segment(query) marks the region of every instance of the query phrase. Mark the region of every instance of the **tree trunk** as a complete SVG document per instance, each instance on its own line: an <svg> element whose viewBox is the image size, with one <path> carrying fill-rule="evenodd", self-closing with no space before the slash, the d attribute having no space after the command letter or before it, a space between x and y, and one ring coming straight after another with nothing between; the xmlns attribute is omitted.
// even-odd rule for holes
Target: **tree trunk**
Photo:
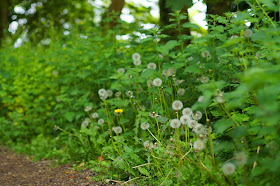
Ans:
<svg viewBox="0 0 280 186"><path fill-rule="evenodd" d="M231 5L233 2L233 0L205 0L207 7L207 14L212 14L222 16L223 14L223 13L227 12L231 12Z"/></svg>
<svg viewBox="0 0 280 186"><path fill-rule="evenodd" d="M3 40L6 34L8 26L8 0L0 0L0 47L1 45Z"/></svg>
<svg viewBox="0 0 280 186"><path fill-rule="evenodd" d="M117 25L117 19L119 19L121 14L121 12L125 4L125 0L112 0L111 4L107 11L102 15L101 25L102 25L105 31L108 31L106 30L111 29ZM107 21L104 20L106 19L110 19L111 17L111 20Z"/></svg>

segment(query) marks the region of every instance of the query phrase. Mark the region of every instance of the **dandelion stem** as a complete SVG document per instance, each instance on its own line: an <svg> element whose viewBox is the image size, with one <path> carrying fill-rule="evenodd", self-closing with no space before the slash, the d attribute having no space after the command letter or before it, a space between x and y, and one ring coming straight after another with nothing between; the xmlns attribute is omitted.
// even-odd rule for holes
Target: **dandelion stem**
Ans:
<svg viewBox="0 0 280 186"><path fill-rule="evenodd" d="M149 132L156 140L158 142L161 144L161 143L152 133L149 129L147 129Z"/></svg>

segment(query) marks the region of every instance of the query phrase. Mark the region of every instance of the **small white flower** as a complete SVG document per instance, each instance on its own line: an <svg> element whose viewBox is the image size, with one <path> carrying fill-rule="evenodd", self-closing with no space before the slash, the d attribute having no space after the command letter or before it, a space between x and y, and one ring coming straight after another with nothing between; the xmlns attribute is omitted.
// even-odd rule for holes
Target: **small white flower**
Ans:
<svg viewBox="0 0 280 186"><path fill-rule="evenodd" d="M112 129L116 134L120 134L122 132L122 128L119 126L115 126L117 127L112 127Z"/></svg>
<svg viewBox="0 0 280 186"><path fill-rule="evenodd" d="M110 90L105 91L107 92L107 96L110 97L113 95L113 91L109 89Z"/></svg>
<svg viewBox="0 0 280 186"><path fill-rule="evenodd" d="M127 90L126 95L129 97L133 96L133 92L132 91L128 91Z"/></svg>
<svg viewBox="0 0 280 186"><path fill-rule="evenodd" d="M156 64L154 63L149 63L147 66L148 69L156 69Z"/></svg>
<svg viewBox="0 0 280 186"><path fill-rule="evenodd" d="M183 96L185 93L185 89L181 88L179 88L177 92L178 92L179 95Z"/></svg>
<svg viewBox="0 0 280 186"><path fill-rule="evenodd" d="M104 124L104 119L99 119L98 122L99 126L100 125Z"/></svg>
<svg viewBox="0 0 280 186"><path fill-rule="evenodd" d="M153 85L158 87L162 85L162 80L159 78L157 78L153 80Z"/></svg>
<svg viewBox="0 0 280 186"><path fill-rule="evenodd" d="M233 163L227 162L228 163L224 163L222 166L222 170L225 176L226 175L230 175L234 173L236 168L236 167Z"/></svg>
<svg viewBox="0 0 280 186"><path fill-rule="evenodd" d="M196 111L194 115L193 114L194 119L198 121L199 120L202 118L202 113L200 111Z"/></svg>
<svg viewBox="0 0 280 186"><path fill-rule="evenodd" d="M120 68L116 71L120 74L124 74L125 73L125 69L124 68Z"/></svg>
<svg viewBox="0 0 280 186"><path fill-rule="evenodd" d="M196 126L195 124L194 131L195 133L199 135L199 134L203 134L205 131L205 127L201 124L197 124Z"/></svg>
<svg viewBox="0 0 280 186"><path fill-rule="evenodd" d="M176 119L172 119L170 122L170 127L173 128L178 128L182 125L181 124L180 120Z"/></svg>
<svg viewBox="0 0 280 186"><path fill-rule="evenodd" d="M201 78L200 76L200 81L203 83L207 83L209 81L209 77L207 76L202 76Z"/></svg>
<svg viewBox="0 0 280 186"><path fill-rule="evenodd" d="M139 53L135 53L132 55L132 59L135 61L136 60L140 60L141 57Z"/></svg>
<svg viewBox="0 0 280 186"><path fill-rule="evenodd" d="M242 166L246 164L247 162L247 154L244 152L237 152L235 155L235 157L237 165Z"/></svg>
<svg viewBox="0 0 280 186"><path fill-rule="evenodd" d="M104 89L100 89L98 92L99 96L107 96L107 91Z"/></svg>
<svg viewBox="0 0 280 186"><path fill-rule="evenodd" d="M175 100L172 104L172 108L175 110L181 110L183 107L183 103L179 100Z"/></svg>
<svg viewBox="0 0 280 186"><path fill-rule="evenodd" d="M141 129L144 130L148 129L150 125L148 124L150 123L145 122L147 123L142 123L141 125Z"/></svg>
<svg viewBox="0 0 280 186"><path fill-rule="evenodd" d="M192 129L198 124L197 121L193 120L190 120L189 124L188 122L188 127Z"/></svg>
<svg viewBox="0 0 280 186"><path fill-rule="evenodd" d="M137 66L141 65L141 60L134 60L133 62L135 66Z"/></svg>
<svg viewBox="0 0 280 186"><path fill-rule="evenodd" d="M99 116L98 113L94 112L96 113L92 113L92 115L91 115L93 119L99 118L97 117Z"/></svg>
<svg viewBox="0 0 280 186"><path fill-rule="evenodd" d="M87 127L89 123L87 122L89 121L84 120L86 121L83 121L81 125L83 126L81 127Z"/></svg>
<svg viewBox="0 0 280 186"><path fill-rule="evenodd" d="M204 149L205 147L204 141L203 141L199 139L196 141L195 141L193 146L195 150L199 150L200 151Z"/></svg>
<svg viewBox="0 0 280 186"><path fill-rule="evenodd" d="M251 29L246 29L244 32L244 36L248 38L249 37L251 36L253 32L252 31Z"/></svg>
<svg viewBox="0 0 280 186"><path fill-rule="evenodd" d="M91 106L87 106L84 110L87 112L91 110L93 108Z"/></svg>
<svg viewBox="0 0 280 186"><path fill-rule="evenodd" d="M203 103L204 101L204 96L199 96L198 101L198 102Z"/></svg>
<svg viewBox="0 0 280 186"><path fill-rule="evenodd" d="M190 116L186 115L184 115L180 117L180 121L182 124L183 125L187 125L191 120Z"/></svg>
<svg viewBox="0 0 280 186"><path fill-rule="evenodd" d="M211 58L211 55L209 51L208 50L204 50L206 51L202 52L202 54L201 54L203 58Z"/></svg>
<svg viewBox="0 0 280 186"><path fill-rule="evenodd" d="M193 114L193 110L192 112L191 108L185 108L182 110L182 114L185 115L191 116Z"/></svg>

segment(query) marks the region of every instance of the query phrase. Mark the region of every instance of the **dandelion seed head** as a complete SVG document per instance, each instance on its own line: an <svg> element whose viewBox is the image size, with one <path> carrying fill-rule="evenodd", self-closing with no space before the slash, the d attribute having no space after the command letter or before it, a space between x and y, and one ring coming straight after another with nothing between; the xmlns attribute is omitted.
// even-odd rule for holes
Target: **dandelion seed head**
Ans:
<svg viewBox="0 0 280 186"><path fill-rule="evenodd" d="M87 117L86 119L85 117L85 121L88 121L86 122L91 123L91 119Z"/></svg>
<svg viewBox="0 0 280 186"><path fill-rule="evenodd" d="M59 72L57 70L53 70L52 74L55 76L58 76Z"/></svg>
<svg viewBox="0 0 280 186"><path fill-rule="evenodd" d="M98 92L99 96L107 96L107 91L104 89L100 89Z"/></svg>
<svg viewBox="0 0 280 186"><path fill-rule="evenodd" d="M205 148L205 144L204 141L203 141L199 139L198 140L194 142L193 147L195 150L199 150L200 151L204 149Z"/></svg>
<svg viewBox="0 0 280 186"><path fill-rule="evenodd" d="M99 126L100 125L104 124L104 119L99 119L98 122Z"/></svg>
<svg viewBox="0 0 280 186"><path fill-rule="evenodd" d="M87 122L89 121L84 120L86 121L83 121L81 125L83 126L81 127L87 127L89 123Z"/></svg>
<svg viewBox="0 0 280 186"><path fill-rule="evenodd" d="M135 61L136 60L140 60L141 57L139 53L135 53L132 55L132 59Z"/></svg>
<svg viewBox="0 0 280 186"><path fill-rule="evenodd" d="M156 64L154 63L149 63L147 66L148 69L156 69Z"/></svg>
<svg viewBox="0 0 280 186"><path fill-rule="evenodd" d="M182 114L185 115L191 116L193 113L192 109L190 108L185 108L182 110Z"/></svg>
<svg viewBox="0 0 280 186"><path fill-rule="evenodd" d="M236 167L233 163L227 162L228 163L224 163L222 166L222 170L225 176L226 175L230 175L234 173L236 168Z"/></svg>
<svg viewBox="0 0 280 186"><path fill-rule="evenodd" d="M185 93L185 89L181 88L179 88L178 91L177 91L180 96L183 96Z"/></svg>
<svg viewBox="0 0 280 186"><path fill-rule="evenodd" d="M121 92L119 91L115 93L115 97L120 97L121 96Z"/></svg>
<svg viewBox="0 0 280 186"><path fill-rule="evenodd" d="M205 128L202 124L198 123L199 124L195 125L194 130L195 133L199 135L204 133L205 132Z"/></svg>
<svg viewBox="0 0 280 186"><path fill-rule="evenodd" d="M198 101L199 103L203 103L204 101L204 96L199 96Z"/></svg>
<svg viewBox="0 0 280 186"><path fill-rule="evenodd" d="M183 107L183 103L179 100L175 100L174 102L173 100L172 107L174 110L181 110Z"/></svg>
<svg viewBox="0 0 280 186"><path fill-rule="evenodd" d="M88 112L93 108L91 106L87 106L84 110L87 112Z"/></svg>
<svg viewBox="0 0 280 186"><path fill-rule="evenodd" d="M92 113L92 115L91 115L93 119L99 118L97 117L99 116L98 113L94 112L96 113Z"/></svg>
<svg viewBox="0 0 280 186"><path fill-rule="evenodd" d="M138 60L134 60L133 62L135 66L137 66L141 65L141 60L140 59Z"/></svg>
<svg viewBox="0 0 280 186"><path fill-rule="evenodd" d="M206 50L200 54L203 56L201 57L206 58L210 58L211 56L210 52L207 50Z"/></svg>
<svg viewBox="0 0 280 186"><path fill-rule="evenodd" d="M247 162L247 154L246 153L242 151L243 152L237 152L235 155L235 157L237 165L242 166L246 164Z"/></svg>
<svg viewBox="0 0 280 186"><path fill-rule="evenodd" d="M190 116L186 115L184 115L180 117L180 121L182 124L183 125L187 125L191 120Z"/></svg>
<svg viewBox="0 0 280 186"><path fill-rule="evenodd" d="M105 92L107 92L107 96L109 97L113 96L113 91L109 89Z"/></svg>
<svg viewBox="0 0 280 186"><path fill-rule="evenodd" d="M153 80L153 85L158 87L162 85L162 80L159 78L157 78Z"/></svg>
<svg viewBox="0 0 280 186"><path fill-rule="evenodd" d="M141 129L143 130L145 130L149 129L149 125L150 127L149 123L146 122L141 124Z"/></svg>
<svg viewBox="0 0 280 186"><path fill-rule="evenodd" d="M206 83L209 82L209 77L207 76L202 76L201 78L200 76L200 80L202 83Z"/></svg>
<svg viewBox="0 0 280 186"><path fill-rule="evenodd" d="M218 96L214 99L218 102L216 103L224 103L225 102L223 98L223 97Z"/></svg>
<svg viewBox="0 0 280 186"><path fill-rule="evenodd" d="M193 120L190 120L188 124L188 127L192 129L198 124L197 121Z"/></svg>
<svg viewBox="0 0 280 186"><path fill-rule="evenodd" d="M191 55L188 59L188 61L192 61L194 59Z"/></svg>
<svg viewBox="0 0 280 186"><path fill-rule="evenodd" d="M182 125L181 124L180 120L176 119L172 119L170 122L170 127L173 128L178 128Z"/></svg>
<svg viewBox="0 0 280 186"><path fill-rule="evenodd" d="M122 132L122 128L119 126L115 126L117 127L112 127L112 129L116 134L120 134Z"/></svg>
<svg viewBox="0 0 280 186"><path fill-rule="evenodd" d="M196 111L193 116L195 120L200 120L202 117L202 113L200 111Z"/></svg>
<svg viewBox="0 0 280 186"><path fill-rule="evenodd" d="M175 170L174 177L179 178L183 177L182 176L182 172L179 170L177 170L176 172Z"/></svg>
<svg viewBox="0 0 280 186"><path fill-rule="evenodd" d="M100 96L101 101L102 100L106 100L108 96L106 93L104 96Z"/></svg>
<svg viewBox="0 0 280 186"><path fill-rule="evenodd" d="M148 150L152 148L153 148L153 143L152 143L148 140L144 142L144 147Z"/></svg>
<svg viewBox="0 0 280 186"><path fill-rule="evenodd" d="M249 37L253 34L252 30L250 29L246 29L244 32L244 36L248 38Z"/></svg>
<svg viewBox="0 0 280 186"><path fill-rule="evenodd" d="M119 68L117 71L117 73L122 74L126 73L125 72L125 69L123 68Z"/></svg>
<svg viewBox="0 0 280 186"><path fill-rule="evenodd" d="M133 96L133 92L132 91L128 91L127 90L126 95L129 97Z"/></svg>

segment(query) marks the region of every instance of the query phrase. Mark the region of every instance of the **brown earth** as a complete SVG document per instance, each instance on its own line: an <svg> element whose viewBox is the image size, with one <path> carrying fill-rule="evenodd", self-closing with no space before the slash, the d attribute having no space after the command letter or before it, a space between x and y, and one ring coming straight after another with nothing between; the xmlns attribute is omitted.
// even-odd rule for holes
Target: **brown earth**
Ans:
<svg viewBox="0 0 280 186"><path fill-rule="evenodd" d="M29 158L22 155L18 155L14 153L6 148L0 146L0 186L28 186L55 185L76 186L74 185L84 186L108 185L112 185L113 182L105 184L101 182L94 182L90 180L95 174L94 172L89 169L87 169L80 171L76 171L72 168L71 164L63 165L59 167L55 168L51 168L51 161L47 160L34 163Z"/></svg>

